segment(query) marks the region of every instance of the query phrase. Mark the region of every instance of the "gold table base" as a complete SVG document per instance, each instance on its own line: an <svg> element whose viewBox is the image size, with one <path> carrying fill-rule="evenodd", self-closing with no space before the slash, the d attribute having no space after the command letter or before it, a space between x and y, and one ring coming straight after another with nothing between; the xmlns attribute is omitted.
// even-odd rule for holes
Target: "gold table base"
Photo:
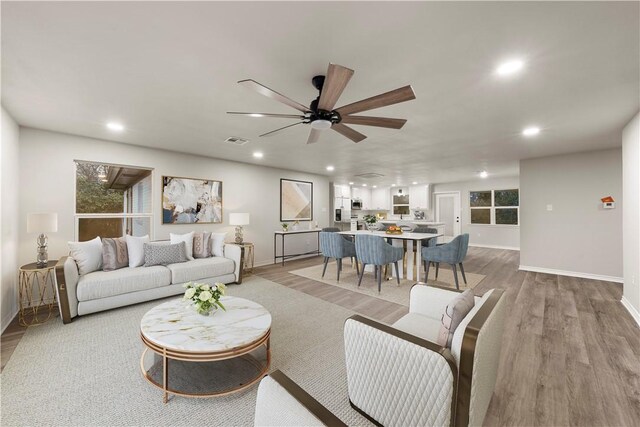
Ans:
<svg viewBox="0 0 640 427"><path fill-rule="evenodd" d="M54 275L56 261L49 261L47 267L37 268L34 263L23 266L19 269L19 324L22 326L31 326L44 323L51 318L57 306L55 274ZM52 301L46 302L48 289L50 289L52 294Z"/></svg>

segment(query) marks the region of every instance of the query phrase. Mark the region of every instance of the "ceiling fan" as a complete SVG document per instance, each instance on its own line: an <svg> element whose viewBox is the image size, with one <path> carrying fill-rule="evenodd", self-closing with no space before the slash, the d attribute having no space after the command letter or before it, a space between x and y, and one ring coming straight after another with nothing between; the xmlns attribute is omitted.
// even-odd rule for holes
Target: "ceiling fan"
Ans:
<svg viewBox="0 0 640 427"><path fill-rule="evenodd" d="M335 64L329 63L326 76L314 76L311 83L321 94L307 107L251 79L242 80L238 83L263 95L287 105L304 114L285 114L228 112L228 114L243 115L254 117L285 118L298 119L302 121L259 135L260 137L272 135L282 130L301 124L310 124L312 128L306 143L316 143L321 131L329 128L341 134L356 143L364 140L366 136L345 124L363 125L399 129L406 123L406 119L363 116L357 116L351 115L358 113L411 100L416 98L411 85L406 86L335 109L335 105L354 73L351 69Z"/></svg>

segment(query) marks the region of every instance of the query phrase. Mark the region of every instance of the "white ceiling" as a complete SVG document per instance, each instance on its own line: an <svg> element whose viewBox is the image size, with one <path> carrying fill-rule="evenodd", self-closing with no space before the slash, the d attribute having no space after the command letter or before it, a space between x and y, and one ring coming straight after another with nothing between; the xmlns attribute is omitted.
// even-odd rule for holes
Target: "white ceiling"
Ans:
<svg viewBox="0 0 640 427"><path fill-rule="evenodd" d="M362 3L214 3L76 2L62 3L2 2L2 103L21 125L159 148L324 174L326 165L335 165L334 179L343 183L359 173L376 172L386 176L368 183L440 182L473 179L485 168L493 177L518 174L518 159L619 146L622 126L639 110L640 27L638 2L618 3ZM352 126L369 137L357 145L333 131L325 131L316 145L306 145L309 127L298 126L267 139L257 135L294 122L290 120L228 116L225 111L292 113L296 111L235 84L239 79L253 79L306 105L318 95L310 80L315 74L323 74L330 61L354 69L355 74L339 101L340 106L411 83L418 99L362 114L409 119L402 130ZM519 57L527 63L521 74L505 79L496 77L494 69L502 60ZM536 138L522 138L521 129L534 123L544 130ZM103 126L109 120L121 120L128 130L118 135ZM223 143L228 136L246 137L252 142L240 147ZM264 151L264 159L253 159L252 151Z"/></svg>

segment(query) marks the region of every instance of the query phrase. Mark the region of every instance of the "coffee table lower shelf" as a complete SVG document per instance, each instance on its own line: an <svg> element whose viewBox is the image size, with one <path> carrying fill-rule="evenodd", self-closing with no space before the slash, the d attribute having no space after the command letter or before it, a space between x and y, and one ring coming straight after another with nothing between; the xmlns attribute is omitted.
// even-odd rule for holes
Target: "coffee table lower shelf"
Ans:
<svg viewBox="0 0 640 427"><path fill-rule="evenodd" d="M260 381L268 372L271 360L270 349L270 329L264 336L245 346L213 353L180 351L164 348L150 341L141 333L141 338L145 346L140 361L141 370L145 379L163 391L163 402L167 404L170 394L188 397L204 398L222 396L241 391Z"/></svg>

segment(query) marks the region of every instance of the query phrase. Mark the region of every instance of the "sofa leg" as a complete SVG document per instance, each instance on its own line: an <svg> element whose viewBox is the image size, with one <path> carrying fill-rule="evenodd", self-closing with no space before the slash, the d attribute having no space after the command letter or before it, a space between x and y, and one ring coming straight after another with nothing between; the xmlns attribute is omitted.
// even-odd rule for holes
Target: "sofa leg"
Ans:
<svg viewBox="0 0 640 427"><path fill-rule="evenodd" d="M322 278L324 277L327 267L329 259L328 257L324 257L324 265L322 274Z"/></svg>

